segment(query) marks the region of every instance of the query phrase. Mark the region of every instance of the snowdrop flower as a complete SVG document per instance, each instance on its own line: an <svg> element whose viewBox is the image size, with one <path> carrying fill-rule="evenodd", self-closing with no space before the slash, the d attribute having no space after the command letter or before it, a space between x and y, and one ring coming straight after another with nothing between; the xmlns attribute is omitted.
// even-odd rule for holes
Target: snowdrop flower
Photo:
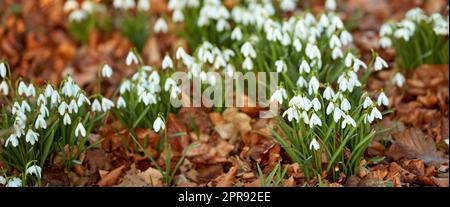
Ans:
<svg viewBox="0 0 450 207"><path fill-rule="evenodd" d="M150 8L150 4L149 0L139 0L137 6L138 10L143 11L148 11Z"/></svg>
<svg viewBox="0 0 450 207"><path fill-rule="evenodd" d="M0 92L4 94L6 96L8 95L9 91L9 89L7 83L4 81L2 81L0 85Z"/></svg>
<svg viewBox="0 0 450 207"><path fill-rule="evenodd" d="M303 72L310 73L310 69L311 71L309 64L305 61L307 60L303 60L299 67L299 73L302 74Z"/></svg>
<svg viewBox="0 0 450 207"><path fill-rule="evenodd" d="M106 98L102 98L101 103L101 107L104 112L106 112L112 108L113 106L114 108L114 103L110 100Z"/></svg>
<svg viewBox="0 0 450 207"><path fill-rule="evenodd" d="M15 134L11 134L8 138L5 143L5 147L8 147L9 143L11 143L13 147L17 147L19 143L16 135Z"/></svg>
<svg viewBox="0 0 450 207"><path fill-rule="evenodd" d="M318 49L317 45L314 45L310 43L308 43L306 47L305 52L308 58L311 60L315 58L321 59L319 58L321 58L321 54L319 48Z"/></svg>
<svg viewBox="0 0 450 207"><path fill-rule="evenodd" d="M379 43L381 48L388 48L392 47L392 42L390 38L386 37L383 37L381 38Z"/></svg>
<svg viewBox="0 0 450 207"><path fill-rule="evenodd" d="M302 45L299 39L297 38L296 38L293 43L293 45L295 49L297 52L301 52L302 48Z"/></svg>
<svg viewBox="0 0 450 207"><path fill-rule="evenodd" d="M297 3L296 0L281 0L280 8L284 11L291 11L295 10L296 4Z"/></svg>
<svg viewBox="0 0 450 207"><path fill-rule="evenodd" d="M282 104L284 99L288 98L287 97L287 94L284 88L279 88L279 89L275 91L272 95L270 99L270 102L279 102L277 103Z"/></svg>
<svg viewBox="0 0 450 207"><path fill-rule="evenodd" d="M134 64L138 64L138 59L134 53L135 52L130 51L129 52L126 58L126 65L130 66L130 65L134 63Z"/></svg>
<svg viewBox="0 0 450 207"><path fill-rule="evenodd" d="M92 107L91 108L93 112L101 112L102 108L101 107L100 101L99 103L98 99L95 99L92 104Z"/></svg>
<svg viewBox="0 0 450 207"><path fill-rule="evenodd" d="M446 143L449 147L449 139L447 138L448 139L444 139L444 143Z"/></svg>
<svg viewBox="0 0 450 207"><path fill-rule="evenodd" d="M352 125L350 126L356 127L356 123L352 117L348 115L346 115L345 114L344 119L342 122L342 129L346 128L347 125Z"/></svg>
<svg viewBox="0 0 450 207"><path fill-rule="evenodd" d="M78 113L78 106L75 100L73 98L70 103L68 108L69 112L70 113L75 112L73 113Z"/></svg>
<svg viewBox="0 0 450 207"><path fill-rule="evenodd" d="M394 36L399 39L401 38L405 40L404 41L408 42L410 38L410 37L412 34L410 33L412 32L405 28L401 28L399 29L394 32Z"/></svg>
<svg viewBox="0 0 450 207"><path fill-rule="evenodd" d="M117 108L125 108L126 107L126 103L123 97L121 96L120 96L117 101L117 105L116 103Z"/></svg>
<svg viewBox="0 0 450 207"><path fill-rule="evenodd" d="M275 62L276 70L278 73L285 72L287 71L287 67L286 63L282 60L278 60Z"/></svg>
<svg viewBox="0 0 450 207"><path fill-rule="evenodd" d="M383 69L384 68L388 68L388 65L386 61L379 56L377 56L374 63L374 67L375 71L378 71Z"/></svg>
<svg viewBox="0 0 450 207"><path fill-rule="evenodd" d="M352 53L348 53L345 58L345 63L346 67L351 67L352 64L355 58Z"/></svg>
<svg viewBox="0 0 450 207"><path fill-rule="evenodd" d="M22 180L19 178L11 178L13 179L9 179L8 182L5 187L21 187L22 185Z"/></svg>
<svg viewBox="0 0 450 207"><path fill-rule="evenodd" d="M230 28L230 24L224 19L220 19L216 24L216 30L219 32L221 32L225 30L225 29L229 29Z"/></svg>
<svg viewBox="0 0 450 207"><path fill-rule="evenodd" d="M172 20L175 22L183 22L184 20L184 15L182 11L177 9L177 10L174 11L172 15Z"/></svg>
<svg viewBox="0 0 450 207"><path fill-rule="evenodd" d="M2 176L0 176L0 185L5 185L6 183L6 179Z"/></svg>
<svg viewBox="0 0 450 207"><path fill-rule="evenodd" d="M26 142L32 144L30 145L34 145L38 140L39 134L35 132L31 129L28 129L27 133L25 137L26 138Z"/></svg>
<svg viewBox="0 0 450 207"><path fill-rule="evenodd" d="M154 121L153 126L153 128L155 132L159 132L162 128L163 131L165 128L165 124L161 118L159 117Z"/></svg>
<svg viewBox="0 0 450 207"><path fill-rule="evenodd" d="M309 121L309 124L310 128L314 128L314 126L322 126L322 123L319 117L314 113L313 113Z"/></svg>
<svg viewBox="0 0 450 207"><path fill-rule="evenodd" d="M253 63L251 58L249 57L247 57L242 64L242 68L248 70L252 70L253 68Z"/></svg>
<svg viewBox="0 0 450 207"><path fill-rule="evenodd" d="M314 75L309 82L308 88L308 92L310 95L314 92L315 93L318 91L320 84L316 77Z"/></svg>
<svg viewBox="0 0 450 207"><path fill-rule="evenodd" d="M87 136L86 135L86 131L82 123L80 122L79 122L75 130L75 135L77 138L80 134L83 137Z"/></svg>
<svg viewBox="0 0 450 207"><path fill-rule="evenodd" d="M343 57L343 53L341 49L336 47L336 49L335 47L332 51L332 59L335 60L339 58L342 58Z"/></svg>
<svg viewBox="0 0 450 207"><path fill-rule="evenodd" d="M1 62L0 65L0 76L1 78L5 78L6 76L7 71L5 63Z"/></svg>
<svg viewBox="0 0 450 207"><path fill-rule="evenodd" d="M166 55L163 60L162 65L162 69L164 70L168 68L173 68L173 62L171 58L167 55Z"/></svg>
<svg viewBox="0 0 450 207"><path fill-rule="evenodd" d="M48 117L49 116L49 112L48 108L44 105L41 105L39 110L41 115L44 117Z"/></svg>
<svg viewBox="0 0 450 207"><path fill-rule="evenodd" d="M178 47L176 53L176 59L179 60L185 56L186 54L186 53L183 47Z"/></svg>
<svg viewBox="0 0 450 207"><path fill-rule="evenodd" d="M310 150L314 149L316 151L320 149L320 145L318 141L314 138L313 139L310 144L309 147Z"/></svg>
<svg viewBox="0 0 450 207"><path fill-rule="evenodd" d="M329 44L330 48L334 48L341 47L342 45L342 44L339 38L335 35L333 35L330 40Z"/></svg>
<svg viewBox="0 0 450 207"><path fill-rule="evenodd" d="M334 106L333 102L329 102L329 103L326 109L326 115L330 115L334 110L335 107Z"/></svg>
<svg viewBox="0 0 450 207"><path fill-rule="evenodd" d="M26 174L30 175L34 175L33 174L40 179L41 177L41 167L37 165L33 165L33 166L28 167L26 171Z"/></svg>
<svg viewBox="0 0 450 207"><path fill-rule="evenodd" d="M171 78L168 78L165 83L164 88L165 91L169 91L170 88L175 87L177 86L176 82Z"/></svg>
<svg viewBox="0 0 450 207"><path fill-rule="evenodd" d="M365 109L369 107L369 106L373 106L373 103L371 99L372 98L366 97L363 103L363 108Z"/></svg>
<svg viewBox="0 0 450 207"><path fill-rule="evenodd" d="M66 102L63 102L59 105L58 110L58 111L61 116L63 116L65 112L68 108L68 106Z"/></svg>
<svg viewBox="0 0 450 207"><path fill-rule="evenodd" d="M385 24L383 24L380 28L379 35L382 37L389 35L392 35L393 31L393 29L391 25L392 24L387 23Z"/></svg>
<svg viewBox="0 0 450 207"><path fill-rule="evenodd" d="M405 82L405 78L402 74L397 72L394 76L393 80L394 84L398 87L402 87L403 86Z"/></svg>
<svg viewBox="0 0 450 207"><path fill-rule="evenodd" d="M19 96L26 95L28 91L28 88L23 81L20 81L18 88L18 94L21 95Z"/></svg>
<svg viewBox="0 0 450 207"><path fill-rule="evenodd" d="M102 69L102 76L105 78L109 78L111 77L113 72L111 67L109 65L105 64Z"/></svg>
<svg viewBox="0 0 450 207"><path fill-rule="evenodd" d="M168 31L168 26L164 19L160 17L160 19L159 17L155 23L154 27L154 31L157 33L167 33Z"/></svg>
<svg viewBox="0 0 450 207"><path fill-rule="evenodd" d="M362 61L356 58L354 58L353 61L354 61L353 66L353 70L356 72L358 72L359 68L361 68L361 67L365 69L367 68L367 65Z"/></svg>
<svg viewBox="0 0 450 207"><path fill-rule="evenodd" d="M81 9L77 9L75 10L74 11L70 13L69 17L69 21L74 22L80 22L87 18L88 13L85 11Z"/></svg>
<svg viewBox="0 0 450 207"><path fill-rule="evenodd" d="M334 0L326 0L325 5L326 10L331 11L335 11L336 9L336 1Z"/></svg>
<svg viewBox="0 0 450 207"><path fill-rule="evenodd" d="M287 115L288 117L287 118L290 123L293 119L294 119L298 121L299 119L299 117L298 110L293 107L288 108L285 112L284 112L282 116L285 117Z"/></svg>
<svg viewBox="0 0 450 207"><path fill-rule="evenodd" d="M301 88L306 86L308 84L307 81L302 77L304 76L300 76L297 81L296 84L297 86Z"/></svg>
<svg viewBox="0 0 450 207"><path fill-rule="evenodd" d="M71 124L71 120L70 116L66 113L63 118L63 124L66 125L70 125Z"/></svg>
<svg viewBox="0 0 450 207"><path fill-rule="evenodd" d="M382 115L380 111L375 107L373 107L370 116L376 119L377 119L377 118L381 120L382 119Z"/></svg>
<svg viewBox="0 0 450 207"><path fill-rule="evenodd" d="M77 1L75 0L70 0L66 1L63 8L64 12L69 12L78 8L78 6L79 6Z"/></svg>
<svg viewBox="0 0 450 207"><path fill-rule="evenodd" d="M327 86L323 93L323 97L327 100L331 100L334 95L334 93L333 89L329 86Z"/></svg>
<svg viewBox="0 0 450 207"><path fill-rule="evenodd" d="M345 30L341 32L340 37L341 43L344 45L348 45L353 42L353 38L351 34L347 31Z"/></svg>
<svg viewBox="0 0 450 207"><path fill-rule="evenodd" d="M240 50L244 57L249 57L256 58L256 53L254 49L250 43L249 42L245 42L247 43L244 43Z"/></svg>
<svg viewBox="0 0 450 207"><path fill-rule="evenodd" d="M388 106L389 104L389 100L385 94L384 92L381 92L377 100L377 105L379 106L383 105Z"/></svg>
<svg viewBox="0 0 450 207"><path fill-rule="evenodd" d="M321 105L320 101L316 98L314 98L312 102L311 102L313 106L315 112L316 110L316 112L319 111L321 109Z"/></svg>
<svg viewBox="0 0 450 207"><path fill-rule="evenodd" d="M342 101L340 106L341 110L345 112L350 110L351 109L351 105L349 101L347 99L343 99L343 101Z"/></svg>
<svg viewBox="0 0 450 207"><path fill-rule="evenodd" d="M243 35L241 29L238 27L237 27L232 31L231 35L231 39L233 40L237 40L238 41L242 40Z"/></svg>
<svg viewBox="0 0 450 207"><path fill-rule="evenodd" d="M339 121L340 118L344 116L345 116L345 114L339 107L335 107L334 110L333 115L333 119L335 122Z"/></svg>
<svg viewBox="0 0 450 207"><path fill-rule="evenodd" d="M46 129L47 127L47 126L46 122L41 114L36 118L36 119L34 127L36 128L34 129Z"/></svg>

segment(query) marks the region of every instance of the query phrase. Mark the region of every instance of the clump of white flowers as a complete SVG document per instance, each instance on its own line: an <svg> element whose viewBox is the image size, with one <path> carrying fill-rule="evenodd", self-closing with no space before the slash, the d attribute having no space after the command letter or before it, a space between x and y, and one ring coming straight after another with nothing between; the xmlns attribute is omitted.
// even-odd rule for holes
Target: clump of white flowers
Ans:
<svg viewBox="0 0 450 207"><path fill-rule="evenodd" d="M32 83L28 84L21 80L19 80L15 91L8 79L7 86L11 91L8 97L5 93L0 95L2 99L7 99L10 104L2 105L2 113L6 115L2 122L2 126L6 129L8 129L8 133L0 137L0 142L2 150L0 156L7 166L18 170L25 175L33 175L39 179L42 177L41 168L45 163L48 157L54 153L63 153L66 146L71 151L76 149L77 153L69 156L65 162L66 167L71 167L77 163L78 156L84 151L87 139L95 123L101 120L114 104L108 99L99 94L94 96L94 102L101 102L100 107L94 111L94 105L92 101L70 76L67 76L59 87L54 87L50 83L41 88L36 86ZM27 166L31 161L35 161L32 166ZM107 69L104 75L110 75Z"/></svg>
<svg viewBox="0 0 450 207"><path fill-rule="evenodd" d="M123 81L118 90L119 94L113 110L115 115L124 127L131 129L140 128L153 128L156 132L165 127L161 124L158 118L161 113L164 118L169 112L174 110L170 104L170 99L177 99L181 92L181 90L175 81L170 78L170 75L174 69L174 65L170 57L166 56L162 64L163 66L160 71L155 67L148 66L138 62L138 58L134 52L130 51L126 59L126 61L129 66L132 62L138 65L138 71L129 79Z"/></svg>
<svg viewBox="0 0 450 207"><path fill-rule="evenodd" d="M422 64L439 64L448 63L448 52L449 16L444 16L439 13L434 13L428 16L421 8L414 8L407 12L404 19L400 21L389 21L382 25L379 32L380 38L379 44L381 48L395 48L397 55L397 62L402 70L404 69L408 70L413 69ZM396 82L398 82L399 75Z"/></svg>

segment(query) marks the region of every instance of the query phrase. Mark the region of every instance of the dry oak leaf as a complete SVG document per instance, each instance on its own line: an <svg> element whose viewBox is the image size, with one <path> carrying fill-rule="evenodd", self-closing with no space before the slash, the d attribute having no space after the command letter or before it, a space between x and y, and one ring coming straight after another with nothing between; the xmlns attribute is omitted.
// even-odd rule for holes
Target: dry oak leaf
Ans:
<svg viewBox="0 0 450 207"><path fill-rule="evenodd" d="M423 160L427 165L433 165L437 166L443 163L448 163L448 160L443 158L442 152L438 151L435 144L433 140L424 134L421 130L411 128L404 131L395 133L394 136L395 141L389 149L387 153L389 156L396 160L400 160L403 156L410 159L415 158Z"/></svg>
<svg viewBox="0 0 450 207"><path fill-rule="evenodd" d="M145 171L138 174L138 175L144 179L147 184L156 187L162 187L163 185L163 181L162 183L163 176L160 171L154 168L150 167Z"/></svg>
<svg viewBox="0 0 450 207"><path fill-rule="evenodd" d="M234 166L230 168L230 169L226 174L219 177L215 180L218 180L217 187L231 187L233 186L235 182L235 178L237 174L238 168Z"/></svg>
<svg viewBox="0 0 450 207"><path fill-rule="evenodd" d="M97 184L98 186L103 187L108 187L113 185L116 184L120 177L123 173L123 169L125 168L125 165L123 165L113 170L103 177Z"/></svg>

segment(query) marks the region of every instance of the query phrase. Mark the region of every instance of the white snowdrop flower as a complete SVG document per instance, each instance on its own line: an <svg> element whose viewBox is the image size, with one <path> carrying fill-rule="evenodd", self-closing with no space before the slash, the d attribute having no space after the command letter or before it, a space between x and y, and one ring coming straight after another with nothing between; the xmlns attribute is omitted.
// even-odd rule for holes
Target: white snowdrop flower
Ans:
<svg viewBox="0 0 450 207"><path fill-rule="evenodd" d="M55 91L53 91L53 92L50 99L51 101L52 107L59 102L61 98L60 97L59 93Z"/></svg>
<svg viewBox="0 0 450 207"><path fill-rule="evenodd" d="M297 81L296 84L298 87L303 88L301 87L306 87L308 83L307 82L303 77L304 76L300 76Z"/></svg>
<svg viewBox="0 0 450 207"><path fill-rule="evenodd" d="M253 68L253 62L251 58L249 57L247 57L242 64L242 68L248 70L252 70Z"/></svg>
<svg viewBox="0 0 450 207"><path fill-rule="evenodd" d="M238 41L242 40L243 36L241 29L238 27L237 27L232 31L231 35L231 39L233 40L237 40Z"/></svg>
<svg viewBox="0 0 450 207"><path fill-rule="evenodd" d="M398 39L399 39L403 38L402 39L407 42L409 41L411 35L412 35L410 30L409 30L405 28L399 28L401 29L397 29L394 33L394 36Z"/></svg>
<svg viewBox="0 0 450 207"><path fill-rule="evenodd" d="M48 117L49 116L49 112L48 108L44 105L41 105L39 110L41 115L44 117Z"/></svg>
<svg viewBox="0 0 450 207"><path fill-rule="evenodd" d="M6 183L6 179L2 176L0 176L0 185L5 185Z"/></svg>
<svg viewBox="0 0 450 207"><path fill-rule="evenodd" d="M308 115L306 111L303 111L301 115L301 119L302 118L304 123L308 125L309 125L310 121Z"/></svg>
<svg viewBox="0 0 450 207"><path fill-rule="evenodd" d="M178 47L176 53L176 59L179 60L183 58L186 54L186 53L183 47Z"/></svg>
<svg viewBox="0 0 450 207"><path fill-rule="evenodd" d="M66 111L69 107L67 103L63 101L63 102L59 105L58 110L59 113L62 117Z"/></svg>
<svg viewBox="0 0 450 207"><path fill-rule="evenodd" d="M297 52L301 52L302 48L302 44L298 38L296 38L293 43L293 45L295 49Z"/></svg>
<svg viewBox="0 0 450 207"><path fill-rule="evenodd" d="M230 24L224 19L220 19L216 24L216 29L218 32L222 32L227 29L227 31L230 27Z"/></svg>
<svg viewBox="0 0 450 207"><path fill-rule="evenodd" d="M117 105L116 103L117 108L125 108L126 107L126 103L123 97L121 96L120 96L117 101Z"/></svg>
<svg viewBox="0 0 450 207"><path fill-rule="evenodd" d="M397 72L394 76L393 78L393 82L397 87L401 87L403 86L405 82L405 78L402 74Z"/></svg>
<svg viewBox="0 0 450 207"><path fill-rule="evenodd" d="M324 28L329 26L330 23L328 18L326 14L322 14L319 21L320 21L320 25L324 27Z"/></svg>
<svg viewBox="0 0 450 207"><path fill-rule="evenodd" d="M175 87L177 86L176 82L171 78L168 78L165 83L164 88L165 91L169 91L170 88Z"/></svg>
<svg viewBox="0 0 450 207"><path fill-rule="evenodd" d="M283 46L287 46L291 44L291 39L288 33L284 33L283 37L281 41L281 42Z"/></svg>
<svg viewBox="0 0 450 207"><path fill-rule="evenodd" d="M78 113L78 106L75 100L73 98L70 103L68 108L71 113L74 112L74 113Z"/></svg>
<svg viewBox="0 0 450 207"><path fill-rule="evenodd" d="M307 97L303 97L302 100L302 106L301 104L302 108L306 111L309 111L312 107L312 103Z"/></svg>
<svg viewBox="0 0 450 207"><path fill-rule="evenodd" d="M341 32L340 37L341 43L344 45L348 45L353 42L353 38L351 34L347 31L345 30Z"/></svg>
<svg viewBox="0 0 450 207"><path fill-rule="evenodd" d="M134 64L138 64L138 59L136 55L135 56L134 52L130 51L129 52L127 55L126 60L126 65L130 66L130 65L134 63Z"/></svg>
<svg viewBox="0 0 450 207"><path fill-rule="evenodd" d="M334 106L333 102L329 102L329 103L326 109L326 115L330 115L334 110L335 107Z"/></svg>
<svg viewBox="0 0 450 207"><path fill-rule="evenodd" d="M343 101L341 103L340 107L342 111L346 112L350 110L351 109L351 105L349 101L347 99L343 99Z"/></svg>
<svg viewBox="0 0 450 207"><path fill-rule="evenodd" d="M93 112L101 112L102 110L102 108L100 102L99 103L98 99L95 99L92 104L92 107L91 108Z"/></svg>
<svg viewBox="0 0 450 207"><path fill-rule="evenodd" d="M80 107L85 103L89 105L91 104L90 101L84 94L80 93L78 97L77 102L78 107Z"/></svg>
<svg viewBox="0 0 450 207"><path fill-rule="evenodd" d="M89 14L85 11L81 9L77 9L73 11L69 14L69 21L74 22L80 22L84 20L85 20L88 15Z"/></svg>
<svg viewBox="0 0 450 207"><path fill-rule="evenodd" d="M296 0L281 0L280 7L283 11L291 11L295 10L296 6Z"/></svg>
<svg viewBox="0 0 450 207"><path fill-rule="evenodd" d="M321 58L321 54L319 48L318 49L317 45L314 45L310 43L308 43L305 49L305 52L308 58L311 60L315 58L321 59L319 58Z"/></svg>
<svg viewBox="0 0 450 207"><path fill-rule="evenodd" d="M114 0L113 5L114 8L126 10L131 9L135 7L135 1L133 0Z"/></svg>
<svg viewBox="0 0 450 207"><path fill-rule="evenodd" d="M93 13L96 9L96 4L94 2L88 1L84 1L81 6L82 9L89 13Z"/></svg>
<svg viewBox="0 0 450 207"><path fill-rule="evenodd" d="M5 63L1 62L0 65L0 76L1 78L5 78L7 73L7 71Z"/></svg>
<svg viewBox="0 0 450 207"><path fill-rule="evenodd" d="M79 6L78 2L75 0L67 0L64 4L63 11L67 13L78 8Z"/></svg>
<svg viewBox="0 0 450 207"><path fill-rule="evenodd" d="M6 97L9 93L9 88L6 82L4 81L2 81L0 85L0 92L4 94Z"/></svg>
<svg viewBox="0 0 450 207"><path fill-rule="evenodd" d="M382 119L382 115L380 111L375 107L373 107L371 112L371 116L373 117L381 120Z"/></svg>
<svg viewBox="0 0 450 207"><path fill-rule="evenodd" d="M138 10L143 11L149 11L150 7L150 3L149 0L139 0L137 6Z"/></svg>
<svg viewBox="0 0 450 207"><path fill-rule="evenodd" d="M34 129L46 129L47 127L47 126L46 122L41 114L36 118L36 119L34 127L36 128Z"/></svg>
<svg viewBox="0 0 450 207"><path fill-rule="evenodd" d="M374 63L374 67L375 71L378 71L383 69L384 68L388 68L388 65L386 61L379 56L377 56Z"/></svg>
<svg viewBox="0 0 450 207"><path fill-rule="evenodd" d="M165 128L165 124L161 118L160 117L156 117L158 118L154 121L153 125L153 129L155 132L159 132L162 128L163 131Z"/></svg>
<svg viewBox="0 0 450 207"><path fill-rule="evenodd" d="M354 60L353 67L353 71L358 72L358 71L361 67L365 69L367 69L367 65L362 61L356 58Z"/></svg>
<svg viewBox="0 0 450 207"><path fill-rule="evenodd" d="M9 147L8 146L10 142L13 147L17 147L19 143L18 140L17 136L15 134L11 134L8 138L5 143L5 147Z"/></svg>
<svg viewBox="0 0 450 207"><path fill-rule="evenodd" d="M345 115L343 120L342 123L342 129L346 128L347 125L352 125L350 126L356 127L356 123L352 117L348 115Z"/></svg>
<svg viewBox="0 0 450 207"><path fill-rule="evenodd" d="M353 62L355 58L352 53L348 53L345 58L345 63L346 67L351 67Z"/></svg>
<svg viewBox="0 0 450 207"><path fill-rule="evenodd" d="M41 171L42 171L41 167L37 165L33 165L33 166L28 167L26 171L26 174L30 175L34 175L33 174L38 178L40 179L41 177Z"/></svg>
<svg viewBox="0 0 450 207"><path fill-rule="evenodd" d="M176 11L175 9L172 15L172 18L173 22L183 22L184 20L184 15L182 11L178 9Z"/></svg>
<svg viewBox="0 0 450 207"><path fill-rule="evenodd" d="M314 138L313 139L310 143L309 148L309 150L313 150L314 149L316 151L320 149L320 145L318 141Z"/></svg>
<svg viewBox="0 0 450 207"><path fill-rule="evenodd" d="M22 187L22 180L19 178L14 177L14 178L8 180L8 183L4 186L7 187Z"/></svg>
<svg viewBox="0 0 450 207"><path fill-rule="evenodd" d="M312 102L311 102L313 106L315 112L316 110L316 112L319 111L321 109L321 105L320 101L316 98L314 98Z"/></svg>
<svg viewBox="0 0 450 207"><path fill-rule="evenodd" d="M448 139L444 139L444 143L446 143L449 147L449 139L447 138Z"/></svg>
<svg viewBox="0 0 450 207"><path fill-rule="evenodd" d="M25 95L27 94L28 88L24 82L22 81L20 81L18 88L18 93L20 96Z"/></svg>
<svg viewBox="0 0 450 207"><path fill-rule="evenodd" d="M275 62L276 70L278 73L285 72L287 71L287 67L286 63L282 60L278 60Z"/></svg>
<svg viewBox="0 0 450 207"><path fill-rule="evenodd" d="M307 62L306 60L303 60L299 67L299 73L302 74L303 72L310 73L310 66Z"/></svg>
<svg viewBox="0 0 450 207"><path fill-rule="evenodd" d="M320 118L314 113L313 113L310 118L309 120L309 124L310 128L314 128L314 126L322 126L322 123Z"/></svg>
<svg viewBox="0 0 450 207"><path fill-rule="evenodd" d="M102 76L105 78L109 78L111 77L113 72L111 67L107 64L105 64L102 69Z"/></svg>
<svg viewBox="0 0 450 207"><path fill-rule="evenodd" d="M320 84L316 77L314 75L309 82L308 87L308 92L310 95L314 93L318 93L317 92L319 88Z"/></svg>
<svg viewBox="0 0 450 207"><path fill-rule="evenodd" d="M373 106L373 103L370 97L366 97L364 100L363 104L363 108L365 109L371 106Z"/></svg>
<svg viewBox="0 0 450 207"><path fill-rule="evenodd" d="M131 84L129 80L125 80L127 81L124 81L121 85L119 89L120 94L122 94L128 91L130 91L131 87Z"/></svg>
<svg viewBox="0 0 450 207"><path fill-rule="evenodd" d="M22 101L21 108L21 109L23 112L28 111L26 112L31 112L31 108L27 101Z"/></svg>
<svg viewBox="0 0 450 207"><path fill-rule="evenodd" d="M330 40L329 44L330 48L332 48L341 47L342 45L342 44L339 38L335 35L333 35Z"/></svg>
<svg viewBox="0 0 450 207"><path fill-rule="evenodd" d="M386 37L383 37L381 38L379 43L381 48L388 48L392 47L392 40L390 38Z"/></svg>
<svg viewBox="0 0 450 207"><path fill-rule="evenodd" d="M342 58L343 57L343 53L341 49L336 47L336 49L335 47L332 51L332 59L335 60L339 58Z"/></svg>
<svg viewBox="0 0 450 207"><path fill-rule="evenodd" d="M50 85L52 84L47 84L46 89L45 87L44 93L45 97L49 98L53 94L53 90L54 91L52 86Z"/></svg>
<svg viewBox="0 0 450 207"><path fill-rule="evenodd" d="M47 100L44 95L45 94L40 94L38 97L37 101L37 105L41 106L42 105L46 105L47 101Z"/></svg>
<svg viewBox="0 0 450 207"><path fill-rule="evenodd" d="M340 118L344 116L345 116L345 114L339 107L335 107L334 110L333 115L333 119L335 122L339 121Z"/></svg>
<svg viewBox="0 0 450 207"><path fill-rule="evenodd" d="M161 18L161 17L157 19L154 25L154 31L157 33L167 33L168 31L168 26L166 22L163 18Z"/></svg>
<svg viewBox="0 0 450 207"><path fill-rule="evenodd" d="M114 108L114 103L110 100L106 98L102 98L101 101L101 106L103 111L106 112L112 108L113 106Z"/></svg>
<svg viewBox="0 0 450 207"><path fill-rule="evenodd" d="M334 93L333 89L329 86L327 86L323 93L323 97L327 100L331 100L334 95Z"/></svg>
<svg viewBox="0 0 450 207"><path fill-rule="evenodd" d="M66 113L63 118L63 125L70 125L71 124L71 120L70 116Z"/></svg>
<svg viewBox="0 0 450 207"><path fill-rule="evenodd" d="M249 42L245 42L241 48L241 50L240 50L244 57L247 57L256 58L256 53L253 47Z"/></svg>
<svg viewBox="0 0 450 207"><path fill-rule="evenodd" d="M162 69L164 70L168 68L173 68L173 62L171 58L167 55L166 55L163 60L162 65Z"/></svg>
<svg viewBox="0 0 450 207"><path fill-rule="evenodd" d="M80 122L79 122L75 130L75 135L77 138L80 134L82 136L80 137L85 137L86 135L86 131L82 123Z"/></svg>
<svg viewBox="0 0 450 207"><path fill-rule="evenodd" d="M334 0L326 0L325 5L326 10L331 11L335 11L336 9L336 1Z"/></svg>
<svg viewBox="0 0 450 207"><path fill-rule="evenodd" d="M287 118L290 123L293 119L294 119L298 121L299 119L299 115L297 109L293 108L295 107L291 107L289 108L284 112L282 116L285 117L287 114Z"/></svg>
<svg viewBox="0 0 450 207"><path fill-rule="evenodd" d="M25 137L26 138L26 142L32 144L30 145L34 145L38 140L39 134L35 132L31 129L28 129L27 133Z"/></svg>
<svg viewBox="0 0 450 207"><path fill-rule="evenodd" d="M380 28L379 35L382 37L389 35L392 35L393 33L393 29L390 23L385 23L387 24L383 24Z"/></svg>
<svg viewBox="0 0 450 207"><path fill-rule="evenodd" d="M270 99L270 102L279 102L277 103L282 104L284 99L288 98L287 97L287 94L284 88L279 88L279 89L275 91L272 95Z"/></svg>
<svg viewBox="0 0 450 207"><path fill-rule="evenodd" d="M388 106L389 104L389 100L387 96L386 96L384 92L381 92L377 100L377 105L379 106L383 105Z"/></svg>

